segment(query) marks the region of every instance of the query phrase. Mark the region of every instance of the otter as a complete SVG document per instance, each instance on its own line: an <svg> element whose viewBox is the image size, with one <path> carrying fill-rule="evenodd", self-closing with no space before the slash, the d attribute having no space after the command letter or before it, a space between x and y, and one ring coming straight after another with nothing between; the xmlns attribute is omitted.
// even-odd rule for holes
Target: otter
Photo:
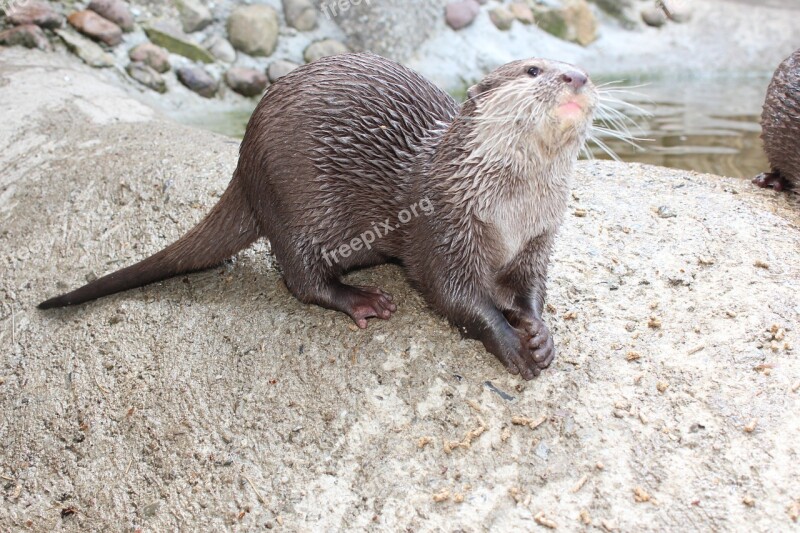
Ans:
<svg viewBox="0 0 800 533"><path fill-rule="evenodd" d="M269 88L248 122L237 165L229 186L205 219L176 242L147 259L40 304L42 309L73 305L178 275L216 266L261 237L268 238L287 287L300 301L347 313L359 328L367 328L367 318L389 319L398 307L381 288L348 285L341 280L345 272L396 260L402 264L412 285L422 292L427 302L468 336L477 339L511 372L529 381L552 363L555 353L552 337L542 318L550 253L567 205L570 177L579 152L588 135L598 96L587 74L575 66L541 59L518 60L500 67L469 89L463 105L412 70L373 54L347 54L324 58L292 71Z"/></svg>
<svg viewBox="0 0 800 533"><path fill-rule="evenodd" d="M762 138L771 170L755 177L752 182L761 187L771 187L777 191L793 189L800 183L800 48L781 63L774 75L769 86L762 114Z"/></svg>

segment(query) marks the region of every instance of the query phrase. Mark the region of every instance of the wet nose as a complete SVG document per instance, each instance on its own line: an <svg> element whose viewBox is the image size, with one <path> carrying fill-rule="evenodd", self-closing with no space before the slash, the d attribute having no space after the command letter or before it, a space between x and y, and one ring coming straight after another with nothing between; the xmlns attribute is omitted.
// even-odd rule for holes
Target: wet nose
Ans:
<svg viewBox="0 0 800 533"><path fill-rule="evenodd" d="M561 75L562 81L572 86L576 91L586 85L588 78L584 73L576 71L569 71Z"/></svg>

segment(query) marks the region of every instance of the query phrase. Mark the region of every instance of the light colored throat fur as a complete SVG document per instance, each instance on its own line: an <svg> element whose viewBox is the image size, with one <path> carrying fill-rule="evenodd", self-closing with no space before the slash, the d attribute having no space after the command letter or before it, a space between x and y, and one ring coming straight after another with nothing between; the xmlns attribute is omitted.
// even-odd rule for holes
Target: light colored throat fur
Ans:
<svg viewBox="0 0 800 533"><path fill-rule="evenodd" d="M498 269L510 262L518 255L530 240L546 233L554 233L562 221L567 206L572 175L578 154L567 145L551 159L549 155L543 158L541 153L528 153L529 149L537 150L530 145L522 145L526 147L516 150L516 157L504 160L499 173L497 167L492 169L492 179L497 187L492 202L484 202L478 213L479 218L493 228L500 240L497 252Z"/></svg>

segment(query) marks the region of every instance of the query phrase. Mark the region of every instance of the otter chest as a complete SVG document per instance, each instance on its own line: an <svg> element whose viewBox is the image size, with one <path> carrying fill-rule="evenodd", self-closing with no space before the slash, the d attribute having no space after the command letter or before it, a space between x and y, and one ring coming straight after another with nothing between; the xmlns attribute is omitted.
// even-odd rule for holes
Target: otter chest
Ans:
<svg viewBox="0 0 800 533"><path fill-rule="evenodd" d="M499 253L497 268L511 262L522 250L530 240L547 232L554 232L560 224L566 209L569 190L566 181L557 183L531 180L513 194L507 196L494 204L486 215L484 219L492 228L498 241L495 247Z"/></svg>

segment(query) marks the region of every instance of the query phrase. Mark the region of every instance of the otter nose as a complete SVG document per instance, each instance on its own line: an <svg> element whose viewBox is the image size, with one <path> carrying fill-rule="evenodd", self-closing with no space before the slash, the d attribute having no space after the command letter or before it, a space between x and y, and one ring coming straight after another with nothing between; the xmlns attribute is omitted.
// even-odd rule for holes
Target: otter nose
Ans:
<svg viewBox="0 0 800 533"><path fill-rule="evenodd" d="M577 71L569 71L561 75L562 81L572 86L576 91L586 85L588 78L585 74Z"/></svg>

